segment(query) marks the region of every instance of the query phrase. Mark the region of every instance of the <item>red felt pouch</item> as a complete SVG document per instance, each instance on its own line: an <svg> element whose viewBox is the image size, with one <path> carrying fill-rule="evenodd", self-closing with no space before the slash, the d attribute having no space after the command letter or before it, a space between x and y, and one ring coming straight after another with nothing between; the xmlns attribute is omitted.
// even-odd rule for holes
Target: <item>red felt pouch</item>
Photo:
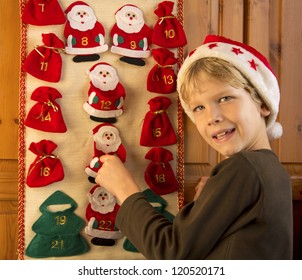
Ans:
<svg viewBox="0 0 302 280"><path fill-rule="evenodd" d="M60 160L57 156L52 153L57 148L57 144L50 140L44 140L44 139L36 143L32 142L29 147L30 151L37 155L37 156L33 163L29 167L27 176L26 180L26 184L30 187L41 187L46 186L52 183L63 180L64 176L64 172L63 167Z"/></svg>
<svg viewBox="0 0 302 280"><path fill-rule="evenodd" d="M66 19L65 15L60 5L57 0L28 0L24 8L22 16L22 21L25 23L38 26L54 25L65 24Z"/></svg>
<svg viewBox="0 0 302 280"><path fill-rule="evenodd" d="M151 160L145 171L144 177L146 182L150 188L155 193L159 195L165 195L177 191L178 187L178 183L175 177L174 172L169 162L173 160L173 156L170 151L161 147L154 147L146 154L145 158Z"/></svg>
<svg viewBox="0 0 302 280"><path fill-rule="evenodd" d="M153 32L152 43L162 47L171 48L181 47L186 45L187 43L186 35L182 26L176 17L172 13L174 5L174 2L170 1L164 1L158 4L158 8L154 12L159 18L154 27Z"/></svg>
<svg viewBox="0 0 302 280"><path fill-rule="evenodd" d="M53 132L62 133L67 131L67 129L63 117L60 106L55 100L55 99L63 97L62 96L59 91L54 88L45 86L41 86L34 90L31 96L31 99L38 102L30 110L25 121L25 125L32 128L43 131L49 132Z"/></svg>
<svg viewBox="0 0 302 280"><path fill-rule="evenodd" d="M174 53L169 50L165 48L152 49L152 54L154 58L157 63L151 70L148 75L147 80L147 90L151 92L165 94L172 93L176 91L176 76L173 65L177 62L177 60L174 55Z"/></svg>
<svg viewBox="0 0 302 280"><path fill-rule="evenodd" d="M41 80L52 82L59 82L61 77L62 64L62 60L60 52L64 49L64 43L53 33L46 34L42 34L42 40L44 44L40 46L36 46L29 54L25 60L22 69L31 75Z"/></svg>
<svg viewBox="0 0 302 280"><path fill-rule="evenodd" d="M168 108L172 103L170 99L166 97L160 96L151 99L148 103L150 106L150 110L146 113L142 128L140 140L140 145L153 147L154 146L161 146L172 145L177 143L177 138L172 125L168 116L167 111Z"/></svg>

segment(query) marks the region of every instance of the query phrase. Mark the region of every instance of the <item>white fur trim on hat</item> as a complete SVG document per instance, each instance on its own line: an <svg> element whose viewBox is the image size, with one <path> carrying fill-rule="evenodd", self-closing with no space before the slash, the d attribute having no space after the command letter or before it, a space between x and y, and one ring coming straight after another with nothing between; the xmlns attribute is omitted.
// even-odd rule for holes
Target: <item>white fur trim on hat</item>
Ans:
<svg viewBox="0 0 302 280"><path fill-rule="evenodd" d="M270 114L267 120L267 131L269 139L278 139L282 134L282 125L276 123L277 116L279 109L280 94L279 89L278 82L266 58L256 50L249 46L223 37L222 36L208 35L205 40L203 45L194 50L185 60L178 73L177 86L181 103L184 110L191 120L195 122L193 114L188 105L183 101L181 91L180 91L186 72L192 63L199 59L207 57L216 57L227 61L233 64L250 82L254 86L261 97L270 110Z"/></svg>

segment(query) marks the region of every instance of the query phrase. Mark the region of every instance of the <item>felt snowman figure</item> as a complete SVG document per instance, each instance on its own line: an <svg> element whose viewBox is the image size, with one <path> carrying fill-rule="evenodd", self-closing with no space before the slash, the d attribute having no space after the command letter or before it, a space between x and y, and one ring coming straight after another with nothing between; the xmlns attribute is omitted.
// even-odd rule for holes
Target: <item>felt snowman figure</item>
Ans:
<svg viewBox="0 0 302 280"><path fill-rule="evenodd" d="M89 176L88 179L90 182L95 183L95 178L99 169L101 168L102 164L99 158L103 155L108 154L115 155L119 157L123 163L126 161L126 150L123 144L120 136L119 131L114 125L110 124L103 123L95 127L92 132L93 132L94 148L94 154L92 159L89 165L85 169L86 174Z"/></svg>
<svg viewBox="0 0 302 280"><path fill-rule="evenodd" d="M104 188L98 185L97 185L92 188L88 194L88 198L89 202L86 209L86 218L88 222L87 226L85 228L85 233L90 236L92 236L91 243L98 246L112 246L115 244L115 240L122 238L123 234L115 227L115 221L116 215L120 207L117 203L115 198L112 193L109 192Z"/></svg>
<svg viewBox="0 0 302 280"><path fill-rule="evenodd" d="M67 54L76 55L73 59L75 62L90 61L94 61L100 58L99 54L104 52L108 50L108 46L105 42L105 31L103 25L98 21L94 12L89 5L82 1L76 1L69 6L65 11L67 17L67 21L64 30L64 35L66 39L66 45L65 50Z"/></svg>
<svg viewBox="0 0 302 280"><path fill-rule="evenodd" d="M87 102L83 106L85 111L89 114L91 119L95 121L100 122L115 123L118 116L122 115L123 111L123 107L125 96L125 90L123 86L119 81L119 78L116 71L114 67L107 63L102 62L95 65L90 69L88 73L90 81L90 86L88 92L88 98Z"/></svg>
<svg viewBox="0 0 302 280"><path fill-rule="evenodd" d="M133 5L128 4L121 7L115 14L116 22L111 31L111 35L113 42L113 44L111 48L111 52L118 54L122 56L120 60L133 65L144 66L146 62L141 58L147 58L151 55L150 48L151 41L152 35L152 31L150 27L145 24L143 13L139 8Z"/></svg>

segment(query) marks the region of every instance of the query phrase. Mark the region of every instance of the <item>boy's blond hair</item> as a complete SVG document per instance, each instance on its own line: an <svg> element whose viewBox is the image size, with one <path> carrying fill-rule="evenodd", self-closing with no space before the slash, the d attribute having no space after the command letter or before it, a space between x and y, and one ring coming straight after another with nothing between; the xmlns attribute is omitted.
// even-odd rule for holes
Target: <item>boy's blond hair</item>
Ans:
<svg viewBox="0 0 302 280"><path fill-rule="evenodd" d="M218 81L229 85L235 88L243 88L248 92L255 103L260 106L265 104L257 92L257 91L238 69L228 62L224 60L218 58L212 57L206 57L198 60L191 64L186 73L182 84L180 89L180 93L184 101L188 104L190 100L190 96L194 93L197 93L202 85L204 78L204 74L208 78L217 80Z"/></svg>

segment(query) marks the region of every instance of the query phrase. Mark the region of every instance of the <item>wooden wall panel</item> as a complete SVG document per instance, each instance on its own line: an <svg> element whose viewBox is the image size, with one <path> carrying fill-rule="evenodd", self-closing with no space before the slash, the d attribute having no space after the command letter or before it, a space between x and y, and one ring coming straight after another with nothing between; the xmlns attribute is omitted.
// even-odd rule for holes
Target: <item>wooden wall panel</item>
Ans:
<svg viewBox="0 0 302 280"><path fill-rule="evenodd" d="M18 165L17 159L18 151L18 112L19 80L19 50L20 46L19 23L19 0L0 0L0 32L1 36L0 45L0 228L1 232L0 239L0 259L17 259L17 230L18 221L17 217L18 205L17 191Z"/></svg>
<svg viewBox="0 0 302 280"><path fill-rule="evenodd" d="M192 200L194 193L194 189L200 178L204 174L209 174L210 170L217 164L217 153L210 147L206 143L199 134L195 126L188 117L185 116L185 124L184 122L185 133L185 202ZM186 54L202 44L207 34L218 34L220 27L220 17L221 1L217 0L204 1L196 0L187 0L185 3L184 26L187 35L188 43L186 47Z"/></svg>
<svg viewBox="0 0 302 280"><path fill-rule="evenodd" d="M279 155L282 162L291 176L293 184L293 200L302 200L302 117L301 103L302 97L302 88L301 69L300 65L302 61L302 55L301 51L302 47L302 20L301 15L302 9L302 5L301 1L282 1L280 7L282 13L280 17L282 24L280 28L280 64L279 77L281 93L280 120L283 126L284 133L280 141Z"/></svg>
<svg viewBox="0 0 302 280"><path fill-rule="evenodd" d="M270 22L270 18L269 14L270 6L270 2L261 0L251 0L249 6L245 7L245 16L246 18L245 23L246 27L245 34L245 42L249 44L261 52L264 56L269 57L270 47L270 28L269 30Z"/></svg>
<svg viewBox="0 0 302 280"><path fill-rule="evenodd" d="M10 0L12 1L0 0L0 7L1 14L0 21L0 32L1 36L0 47L0 86L1 84L0 96L0 159L17 159L18 127L18 93L19 85L18 81L19 65L19 47L20 38L18 28L19 30L19 19L18 0Z"/></svg>
<svg viewBox="0 0 302 280"><path fill-rule="evenodd" d="M244 37L244 28L245 24L244 19L244 0L222 0L224 1L220 1L220 12L222 16L220 17L221 22L220 26L221 26L221 35L231 38L234 40L243 41Z"/></svg>
<svg viewBox="0 0 302 280"><path fill-rule="evenodd" d="M281 140L281 154L280 152L281 161L285 163L302 163L302 112L301 108L302 92L301 66L302 58L302 39L302 19L301 15L302 11L302 5L301 1L283 1L282 12L282 37L281 43L282 47L281 68L281 75L280 79L282 98L280 116L284 130L284 135Z"/></svg>
<svg viewBox="0 0 302 280"><path fill-rule="evenodd" d="M0 240L1 247L0 252L0 260L4 260L7 259L12 260L17 259L17 234L18 230L17 215L16 215L18 208L18 201L14 200L2 201L0 199L0 227L1 231Z"/></svg>

